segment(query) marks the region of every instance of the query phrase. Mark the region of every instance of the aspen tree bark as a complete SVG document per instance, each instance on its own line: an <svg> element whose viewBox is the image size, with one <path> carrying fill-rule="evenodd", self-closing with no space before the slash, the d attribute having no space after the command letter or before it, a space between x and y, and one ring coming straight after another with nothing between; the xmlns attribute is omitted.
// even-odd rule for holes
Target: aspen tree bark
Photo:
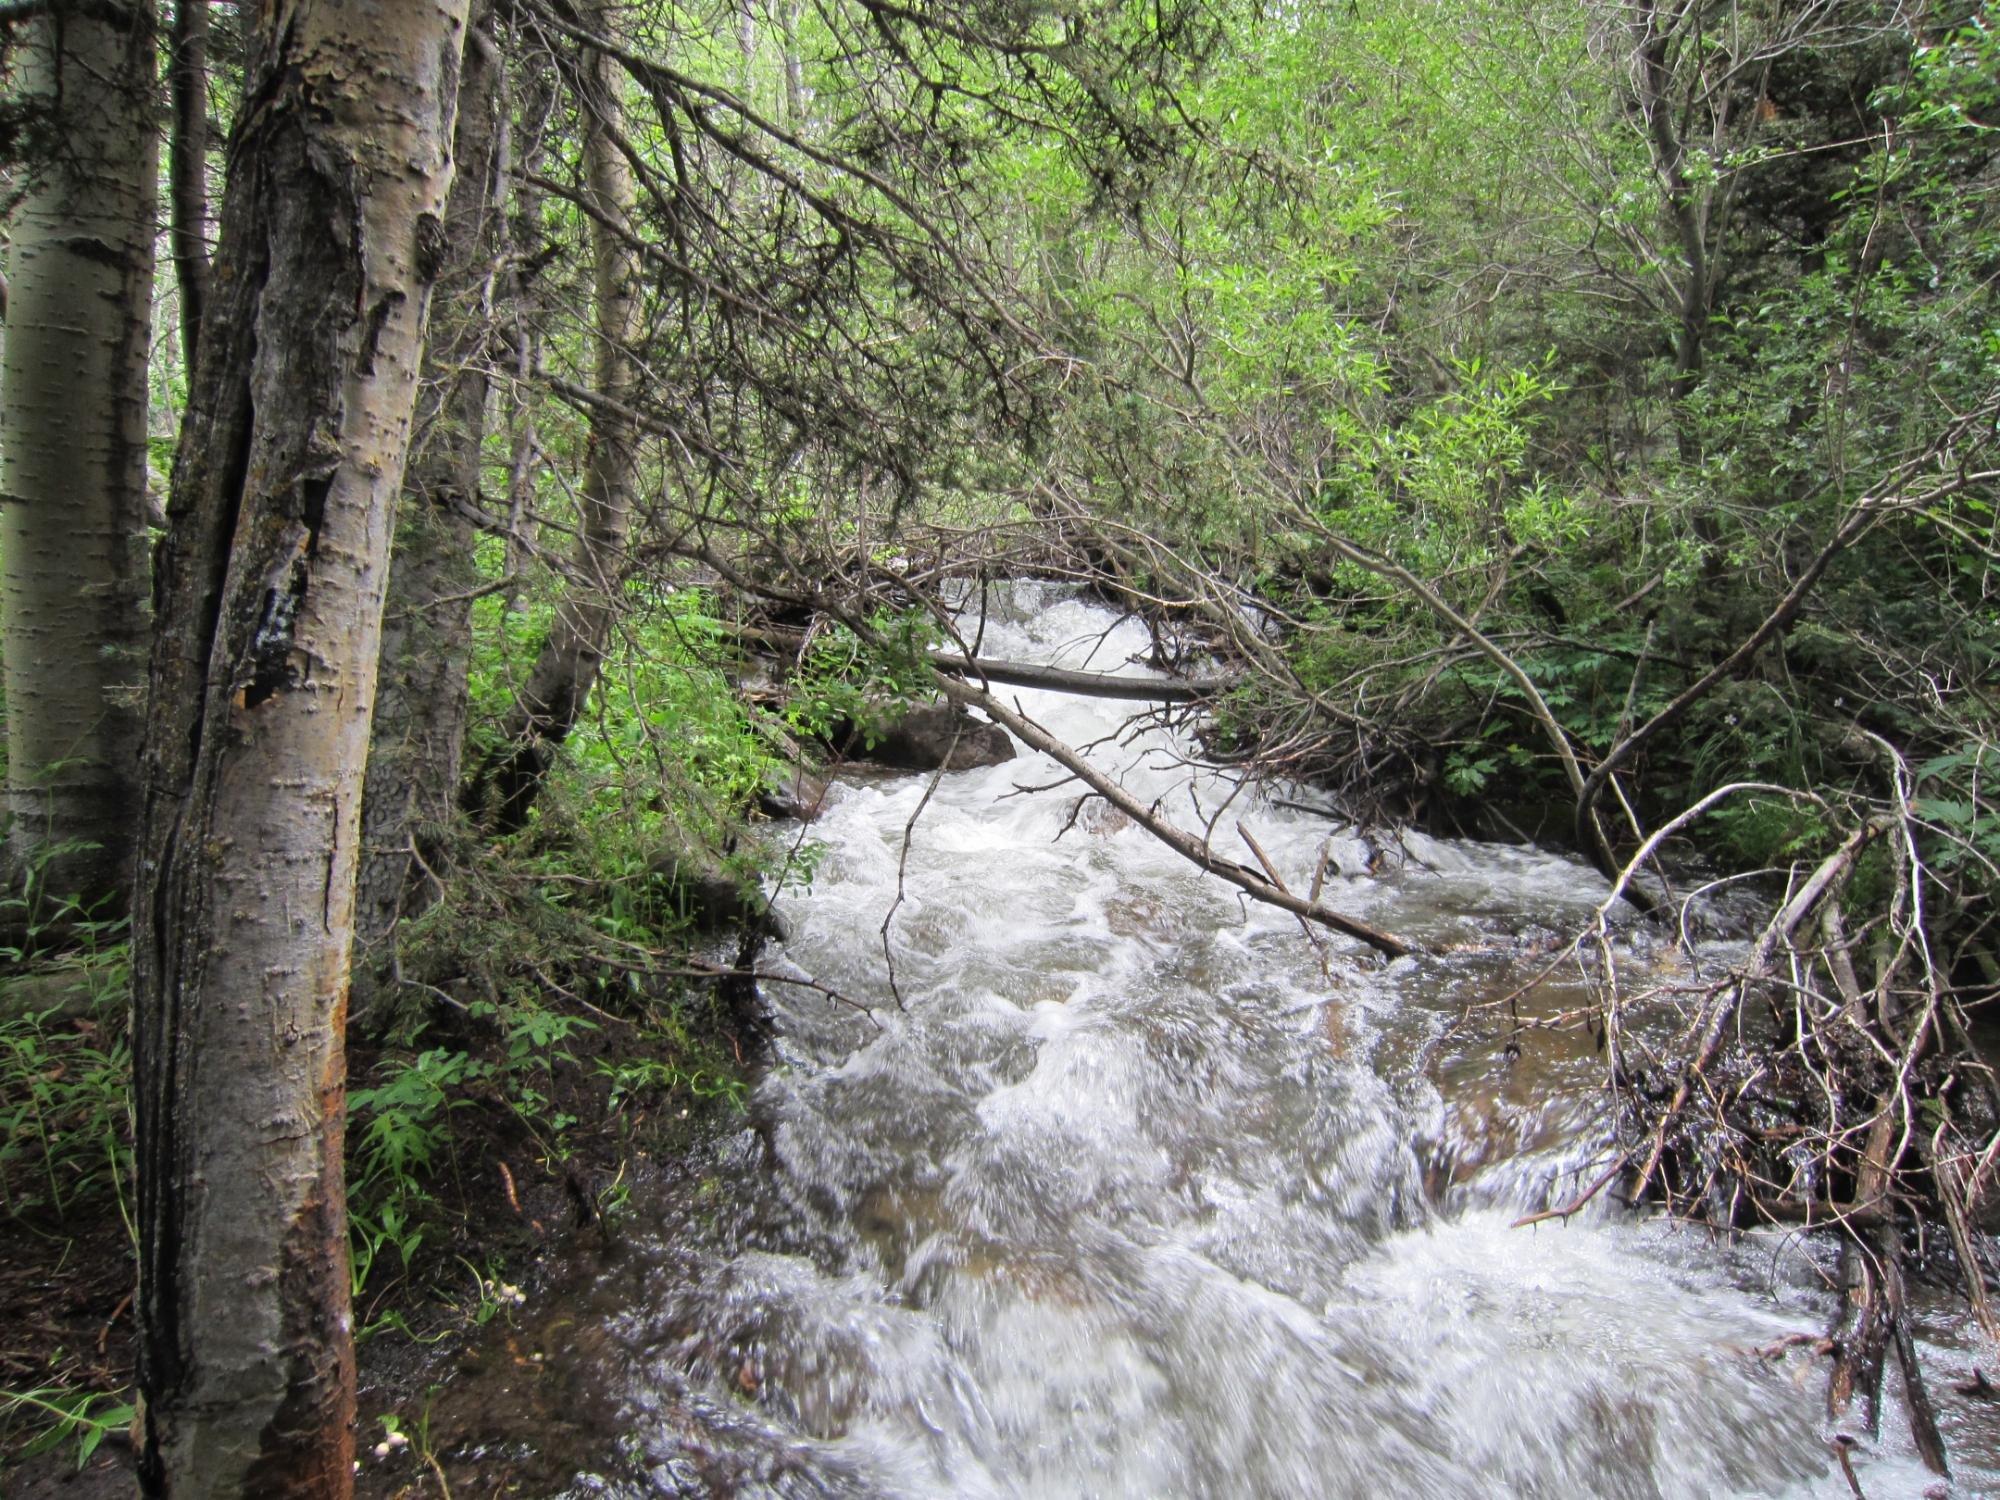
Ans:
<svg viewBox="0 0 2000 1500"><path fill-rule="evenodd" d="M617 620L619 587L636 479L636 432L630 417L638 368L631 352L642 331L643 300L638 263L629 234L636 199L631 170L618 143L620 76L610 59L592 51L585 58L582 83L587 183L591 204L596 318L594 388L606 400L594 409L572 581L557 606L555 619L504 728L503 747L476 776L472 799L503 832L522 827L558 746L574 727L589 697Z"/></svg>
<svg viewBox="0 0 2000 1500"><path fill-rule="evenodd" d="M354 1388L342 1158L345 1108L344 1030L360 805L392 524L403 478L429 282L438 268L467 0L272 0L257 10L197 376L187 411L158 571L159 607L147 717L133 947L135 1116L138 1165L140 1489L149 1496L333 1497L351 1492Z"/></svg>
<svg viewBox="0 0 2000 1500"><path fill-rule="evenodd" d="M122 906L137 809L136 764L149 618L146 548L146 386L154 255L156 149L151 108L155 41L152 9L145 2L117 6L56 3L23 23L22 97L47 105L51 157L29 173L29 188L13 217L7 337L0 361L0 610L4 616L9 854L19 868L35 867L41 892Z"/></svg>
<svg viewBox="0 0 2000 1500"><path fill-rule="evenodd" d="M420 385L419 414L396 536L383 628L381 660L362 810L362 851L357 902L354 1007L356 1019L369 1007L406 902L414 854L453 817L465 727L473 597L479 583L474 530L464 503L478 501L490 381L486 372L495 314L491 305L500 243L498 84L502 62L491 33L491 0L473 0L455 129L455 173L445 215L445 261L436 286Z"/></svg>
<svg viewBox="0 0 2000 1500"><path fill-rule="evenodd" d="M750 97L755 86L755 67L757 48L756 19L754 9L755 0L739 0L736 19L739 58L738 91L745 98Z"/></svg>

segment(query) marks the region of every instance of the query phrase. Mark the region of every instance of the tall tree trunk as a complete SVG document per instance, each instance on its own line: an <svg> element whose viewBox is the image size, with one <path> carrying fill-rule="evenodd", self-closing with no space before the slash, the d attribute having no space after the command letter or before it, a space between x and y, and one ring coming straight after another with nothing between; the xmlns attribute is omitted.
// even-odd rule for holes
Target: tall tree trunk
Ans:
<svg viewBox="0 0 2000 1500"><path fill-rule="evenodd" d="M519 71L519 132L509 137L506 152L510 172L518 155L520 180L513 193L514 213L509 229L510 307L512 326L514 377L509 386L510 455L507 492L506 609L511 613L521 608L520 589L534 562L528 538L541 445L536 420L534 383L541 369L542 343L538 278L549 257L543 190L530 179L540 174L544 165L552 91L545 71L531 61Z"/></svg>
<svg viewBox="0 0 2000 1500"><path fill-rule="evenodd" d="M1682 257L1672 366L1667 392L1677 407L1698 385L1705 360L1705 344L1714 292L1710 262L1708 217L1713 188L1692 181L1688 173L1689 150L1676 116L1675 83L1676 52L1684 53L1692 46L1682 29L1693 24L1685 6L1664 14L1657 0L1647 0L1638 13L1639 38L1635 62L1639 103L1655 172ZM1685 417L1677 411L1675 421L1684 458L1695 457Z"/></svg>
<svg viewBox="0 0 2000 1500"><path fill-rule="evenodd" d="M746 99L751 98L755 87L755 66L757 46L756 21L754 9L755 0L738 0L736 23L739 55L738 92Z"/></svg>
<svg viewBox="0 0 2000 1500"><path fill-rule="evenodd" d="M475 0L460 90L454 150L456 168L445 219L445 263L436 286L424 364L418 422L397 531L383 626L381 661L362 811L362 851L357 900L354 1008L357 1020L370 1006L406 902L414 854L453 817L466 717L473 595L479 584L474 528L463 504L479 497L489 388L487 353L495 325L491 297L500 239L498 81L502 63L490 31L491 0Z"/></svg>
<svg viewBox="0 0 2000 1500"><path fill-rule="evenodd" d="M139 1383L144 1405L140 1489L151 1496L341 1496L351 1491L354 1397L342 1152L345 1110L344 1027L361 798L391 531L407 451L428 285L437 268L467 0L275 0L259 8L222 215L221 250L174 478L148 705L133 960L139 1247Z"/></svg>
<svg viewBox="0 0 2000 1500"><path fill-rule="evenodd" d="M123 902L137 809L137 753L148 622L146 550L146 398L153 267L156 149L152 113L155 34L149 3L116 7L58 3L28 21L20 76L24 99L49 106L51 159L30 170L30 187L15 213L8 331L0 372L0 611L4 611L9 854L49 895L75 895L92 904Z"/></svg>
<svg viewBox="0 0 2000 1500"><path fill-rule="evenodd" d="M802 131L806 123L806 104L802 57L798 35L801 9L800 0L780 0L785 89L787 109L786 121L794 132Z"/></svg>
<svg viewBox="0 0 2000 1500"><path fill-rule="evenodd" d="M558 604L555 619L505 726L501 748L476 776L472 801L503 832L522 826L542 784L555 750L575 726L594 684L618 616L618 597L637 468L636 432L630 419L637 368L631 350L640 335L643 303L638 261L628 238L635 197L631 171L617 139L621 116L618 102L619 74L610 60L594 52L585 57L582 82L586 164L591 208L596 312L595 389L606 400L594 408L573 577Z"/></svg>
<svg viewBox="0 0 2000 1500"><path fill-rule="evenodd" d="M208 145L207 54L210 0L175 0L169 69L173 119L169 150L170 220L169 242L177 280L184 364L189 381L193 379L199 330L208 293L207 195L207 155Z"/></svg>

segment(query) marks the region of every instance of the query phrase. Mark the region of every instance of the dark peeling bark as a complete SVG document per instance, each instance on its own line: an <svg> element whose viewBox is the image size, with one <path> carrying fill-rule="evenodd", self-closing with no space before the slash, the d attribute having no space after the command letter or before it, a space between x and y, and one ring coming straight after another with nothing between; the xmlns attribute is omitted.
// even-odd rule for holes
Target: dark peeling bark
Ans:
<svg viewBox="0 0 2000 1500"><path fill-rule="evenodd" d="M584 67L585 158L592 213L595 311L595 389L606 400L594 407L573 577L557 607L555 619L504 728L501 748L480 769L467 793L473 808L503 833L523 826L559 746L582 716L615 626L637 466L636 433L631 416L637 368L631 352L639 337L643 303L638 260L627 234L635 203L631 169L617 142L619 74L607 58L592 52Z"/></svg>
<svg viewBox="0 0 2000 1500"><path fill-rule="evenodd" d="M384 619L380 671L362 814L362 850L356 918L355 1020L369 1008L400 918L430 885L411 882L414 856L436 848L438 833L453 817L466 719L472 606L479 579L474 550L476 535L464 503L479 499L489 386L490 282L501 239L499 92L500 57L490 32L491 5L475 0L461 88L454 151L456 170L445 218L445 262L434 295L415 436L398 526Z"/></svg>
<svg viewBox="0 0 2000 1500"><path fill-rule="evenodd" d="M361 794L390 536L408 440L428 282L436 272L467 0L283 0L260 10L222 217L221 246L156 574L158 616L147 717L133 949L135 1106L138 1174L141 1491L151 1496L337 1496L351 1489L353 1374L342 1163L345 1093L343 1038Z"/></svg>
<svg viewBox="0 0 2000 1500"><path fill-rule="evenodd" d="M136 764L148 623L146 551L146 408L157 162L152 112L155 34L149 4L116 7L56 6L21 23L18 82L23 100L48 108L49 159L33 165L9 228L12 244L4 360L0 362L0 601L5 636L9 853L17 868L35 871L43 898L78 897L101 912L124 901L137 808ZM46 903L29 920L46 920Z"/></svg>

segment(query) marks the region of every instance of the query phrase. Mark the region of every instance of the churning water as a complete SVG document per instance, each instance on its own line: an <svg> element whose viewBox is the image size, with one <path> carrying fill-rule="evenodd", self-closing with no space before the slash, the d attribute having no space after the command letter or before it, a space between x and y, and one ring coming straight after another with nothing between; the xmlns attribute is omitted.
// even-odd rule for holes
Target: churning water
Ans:
<svg viewBox="0 0 2000 1500"><path fill-rule="evenodd" d="M1247 859L1235 825L1246 825L1295 889L1305 888L1331 836L1327 902L1443 953L1389 964L1338 937L1319 952L1289 915L1243 901L1069 783L1053 763L1028 754L994 769L929 777L840 785L807 836L825 845L813 890L781 902L792 936L766 963L868 1005L866 1015L810 990L767 985L781 1035L743 1131L712 1162L713 1188L658 1232L640 1305L612 1319L627 1437L616 1474L583 1481L574 1493L908 1496L1651 1496L1848 1494L1823 1425L1824 1360L1772 1347L1827 1325L1824 1250L1773 1234L1732 1245L1597 1206L1569 1222L1510 1229L1519 1215L1567 1200L1605 1157L1600 1063L1583 1040L1462 1014L1542 967L1531 954L1589 915L1604 886L1579 864L1524 849L1422 840L1377 852L1326 817L1242 793L1214 821L1216 843ZM1001 690L1187 827L1208 822L1234 790L1158 729L1125 733L1126 703ZM995 603L985 653L1141 675L1142 630L1059 590L1023 583ZM1869 1497L1925 1493L1893 1400L1855 1465ZM1961 1445L1957 1495L1981 1491L1979 1417L1952 1405L1946 1435ZM1522 1003L1544 1015L1581 1001L1574 975L1545 984ZM1682 960L1635 931L1620 960L1655 971ZM1971 1354L1931 1345L1933 1391L1963 1377Z"/></svg>

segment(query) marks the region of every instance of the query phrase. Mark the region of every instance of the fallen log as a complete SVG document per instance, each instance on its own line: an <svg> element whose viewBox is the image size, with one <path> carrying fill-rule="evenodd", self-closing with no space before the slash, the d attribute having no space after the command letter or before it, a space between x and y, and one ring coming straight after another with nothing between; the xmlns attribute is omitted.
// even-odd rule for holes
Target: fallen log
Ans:
<svg viewBox="0 0 2000 1500"><path fill-rule="evenodd" d="M1220 679L1194 680L1120 677L1107 674L1016 663L984 657L967 657L942 652L929 654L932 667L960 678L974 678L1010 686L1111 699L1167 703L1187 703L1213 698L1228 690L1231 684Z"/></svg>
<svg viewBox="0 0 2000 1500"><path fill-rule="evenodd" d="M926 654L931 667L955 677L1061 693L1118 700L1163 703L1188 703L1215 698L1234 685L1224 679L1180 679L1127 677L938 651ZM779 627L746 625L737 629L739 639L772 649L796 651L805 644L806 632Z"/></svg>
<svg viewBox="0 0 2000 1500"><path fill-rule="evenodd" d="M936 668L939 691L955 704L977 708L1029 746L1048 755L1127 816L1198 867L1238 887L1253 898L1362 941L1390 958L1399 958L1417 951L1411 942L1328 908L1315 900L1303 899L1259 872L1216 853L1207 843L1164 819L1068 745L1029 718L987 693Z"/></svg>

